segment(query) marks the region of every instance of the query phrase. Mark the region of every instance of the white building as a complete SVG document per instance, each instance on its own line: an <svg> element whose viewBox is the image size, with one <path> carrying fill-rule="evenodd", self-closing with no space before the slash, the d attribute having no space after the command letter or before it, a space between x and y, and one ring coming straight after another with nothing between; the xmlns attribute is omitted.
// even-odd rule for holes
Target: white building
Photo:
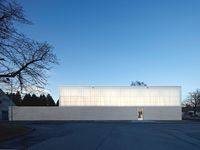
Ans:
<svg viewBox="0 0 200 150"><path fill-rule="evenodd" d="M7 96L6 96L4 92L0 89L0 120L8 120L8 110L9 106L14 106L14 104L12 100Z"/></svg>
<svg viewBox="0 0 200 150"><path fill-rule="evenodd" d="M84 119L93 120L181 120L181 87L177 86L153 86L145 87L115 86L66 86L60 88L60 97L59 106L64 107L70 107L75 109L78 111L74 111L74 116L79 118L80 120ZM73 119L73 114L69 117Z"/></svg>
<svg viewBox="0 0 200 150"><path fill-rule="evenodd" d="M181 120L182 113L181 112L181 87L177 86L153 86L145 87L115 86L66 86L60 88L59 107L19 107L15 106L9 111L10 115L10 120Z"/></svg>

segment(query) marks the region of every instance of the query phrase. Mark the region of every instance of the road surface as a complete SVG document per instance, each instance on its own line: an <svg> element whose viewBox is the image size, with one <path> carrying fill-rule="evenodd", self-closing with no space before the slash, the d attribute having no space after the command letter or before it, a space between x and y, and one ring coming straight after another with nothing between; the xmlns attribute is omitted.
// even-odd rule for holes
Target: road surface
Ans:
<svg viewBox="0 0 200 150"><path fill-rule="evenodd" d="M149 149L158 150L200 150L200 122L178 121L172 122L168 121L160 122L139 122L134 122L29 122L25 124L34 128L34 131L27 135L13 140L8 141L0 142L0 148L8 148L25 149L36 150L40 149L45 150L57 150L61 149L74 150L137 150L151 150Z"/></svg>

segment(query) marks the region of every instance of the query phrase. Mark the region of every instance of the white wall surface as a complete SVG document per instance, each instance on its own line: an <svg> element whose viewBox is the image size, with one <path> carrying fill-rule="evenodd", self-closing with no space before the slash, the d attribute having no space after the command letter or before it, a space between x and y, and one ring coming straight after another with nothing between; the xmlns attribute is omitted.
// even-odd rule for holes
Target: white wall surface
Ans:
<svg viewBox="0 0 200 150"><path fill-rule="evenodd" d="M113 107L109 107L87 106L82 106L56 107L19 107L15 106L9 109L9 119L16 120L137 120L137 108L139 107L116 107L118 106ZM181 108L179 107L142 107L144 111L144 119L147 120L180 120L181 118Z"/></svg>
<svg viewBox="0 0 200 150"><path fill-rule="evenodd" d="M159 86L139 87L132 87L128 86L120 87L114 86L112 87L108 86L102 87L104 86L94 86L96 87L88 86L67 86L65 87L61 87L60 92L60 98L59 105L62 106L181 106L181 87L177 86Z"/></svg>
<svg viewBox="0 0 200 150"><path fill-rule="evenodd" d="M8 111L8 107L11 106L15 105L14 104L13 102L8 96L4 95L0 95L0 120L3 119L2 116L2 111Z"/></svg>
<svg viewBox="0 0 200 150"><path fill-rule="evenodd" d="M182 108L180 107L144 107L144 120L181 120L182 118Z"/></svg>

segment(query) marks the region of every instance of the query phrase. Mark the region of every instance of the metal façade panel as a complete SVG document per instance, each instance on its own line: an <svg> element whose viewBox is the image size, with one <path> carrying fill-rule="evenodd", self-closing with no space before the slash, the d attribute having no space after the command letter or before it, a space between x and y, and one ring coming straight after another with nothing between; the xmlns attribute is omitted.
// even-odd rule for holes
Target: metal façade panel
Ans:
<svg viewBox="0 0 200 150"><path fill-rule="evenodd" d="M181 87L177 86L153 86L145 87L115 86L65 86L60 88L60 106L181 106Z"/></svg>

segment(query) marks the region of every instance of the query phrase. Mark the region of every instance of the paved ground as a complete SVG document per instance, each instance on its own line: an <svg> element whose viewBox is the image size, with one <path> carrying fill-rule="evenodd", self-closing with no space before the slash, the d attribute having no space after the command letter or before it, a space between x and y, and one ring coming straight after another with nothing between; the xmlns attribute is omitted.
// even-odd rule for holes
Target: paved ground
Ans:
<svg viewBox="0 0 200 150"><path fill-rule="evenodd" d="M139 150L137 149L143 150L150 149L157 150L200 150L200 122L189 122L181 121L179 122L34 122L23 123L34 128L35 130L29 134L25 136L12 140L8 141L0 142L0 148L11 148L22 149L39 150L37 149L46 150L59 150L59 149L76 150Z"/></svg>

